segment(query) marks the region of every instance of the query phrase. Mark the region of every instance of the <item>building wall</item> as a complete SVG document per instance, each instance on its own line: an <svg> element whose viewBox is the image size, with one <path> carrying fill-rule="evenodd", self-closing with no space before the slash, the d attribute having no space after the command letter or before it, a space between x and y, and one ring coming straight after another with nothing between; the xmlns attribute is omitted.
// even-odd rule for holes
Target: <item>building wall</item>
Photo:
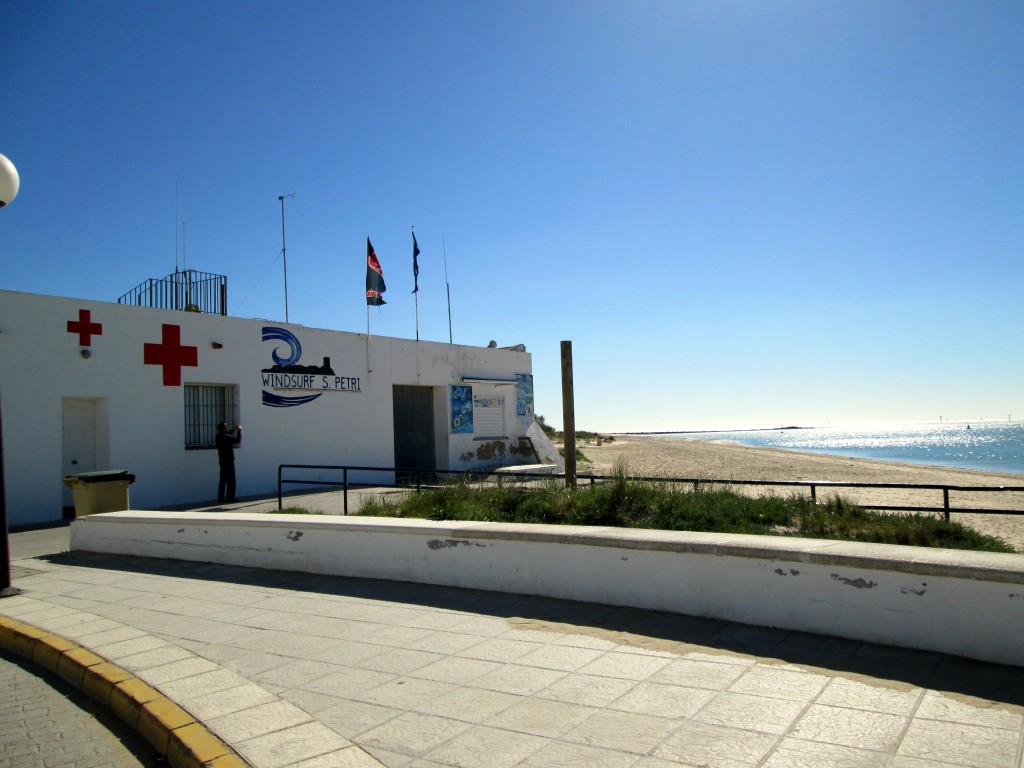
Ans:
<svg viewBox="0 0 1024 768"><path fill-rule="evenodd" d="M394 467L393 385L432 387L436 469L461 469L534 462L534 457L517 450L532 421L532 403L517 416L516 376L533 374L529 353L353 334L263 321L0 291L0 408L9 524L13 526L58 520L70 499L61 477L84 468L63 466L66 411L95 403L97 469L126 469L137 476L129 491L133 509L207 502L216 497L218 470L215 450L185 450L184 386L192 384L234 385L238 394L238 420L244 427L244 438L235 456L239 496L275 492L279 463ZM450 387L472 385L474 397L504 397L505 434L497 441L450 430ZM295 358L296 346L302 348L293 366L321 366L326 356L335 376L288 379L315 387L310 392L265 385L265 370L274 366L273 352L281 358ZM195 365L169 366L146 360L146 348L158 360L167 331L195 356ZM265 405L265 391L290 403L282 406ZM79 334L81 320L93 324L93 334ZM316 396L310 402L292 404L294 398ZM364 478L378 483L387 478L377 475ZM266 329L276 329L264 340Z"/></svg>

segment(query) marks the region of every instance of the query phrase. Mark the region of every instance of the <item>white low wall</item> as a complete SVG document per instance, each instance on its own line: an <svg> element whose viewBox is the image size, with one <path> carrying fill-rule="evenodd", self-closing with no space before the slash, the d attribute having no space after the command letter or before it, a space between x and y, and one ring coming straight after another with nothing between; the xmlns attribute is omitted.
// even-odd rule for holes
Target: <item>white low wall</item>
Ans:
<svg viewBox="0 0 1024 768"><path fill-rule="evenodd" d="M285 515L219 514L125 511L85 517L71 524L72 549L464 587L652 609L935 651L1006 664L1024 665L1024 556L804 539L607 528Z"/></svg>

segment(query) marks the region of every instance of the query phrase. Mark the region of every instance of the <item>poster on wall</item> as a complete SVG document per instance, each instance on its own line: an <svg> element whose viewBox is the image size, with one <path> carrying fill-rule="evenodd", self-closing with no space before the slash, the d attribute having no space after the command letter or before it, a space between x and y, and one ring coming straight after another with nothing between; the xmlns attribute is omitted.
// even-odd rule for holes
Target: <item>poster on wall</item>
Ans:
<svg viewBox="0 0 1024 768"><path fill-rule="evenodd" d="M450 433L455 434L473 434L473 400L472 387L467 385L450 385Z"/></svg>
<svg viewBox="0 0 1024 768"><path fill-rule="evenodd" d="M516 374L516 416L528 418L534 416L534 402L533 379L532 374Z"/></svg>

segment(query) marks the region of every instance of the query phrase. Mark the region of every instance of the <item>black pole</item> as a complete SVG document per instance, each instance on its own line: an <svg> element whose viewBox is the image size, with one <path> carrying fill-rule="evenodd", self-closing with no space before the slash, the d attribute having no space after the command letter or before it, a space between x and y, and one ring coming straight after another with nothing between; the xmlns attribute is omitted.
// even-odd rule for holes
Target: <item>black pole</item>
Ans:
<svg viewBox="0 0 1024 768"><path fill-rule="evenodd" d="M448 284L446 281L446 287L448 310L449 339L451 344L453 343L452 334L451 310L450 295L450 289Z"/></svg>
<svg viewBox="0 0 1024 768"><path fill-rule="evenodd" d="M418 323L418 267L417 256L419 252L415 236L415 229L411 226L414 247L413 249L414 285L415 311L416 342L420 341Z"/></svg>
<svg viewBox="0 0 1024 768"><path fill-rule="evenodd" d="M280 195L279 199L281 206L282 238L282 254L284 273L284 284L286 323L289 322L288 301L287 274L286 248L285 239L285 220L284 203L285 195Z"/></svg>
<svg viewBox="0 0 1024 768"><path fill-rule="evenodd" d="M445 273L448 316L449 334L449 343L453 344L452 333L451 306L450 295L450 289L448 279L446 253L446 245L444 237L442 240L443 248L444 269Z"/></svg>
<svg viewBox="0 0 1024 768"><path fill-rule="evenodd" d="M20 589L12 586L6 500L6 494L4 480L3 441L2 414L0 414L0 598L16 595L21 593Z"/></svg>

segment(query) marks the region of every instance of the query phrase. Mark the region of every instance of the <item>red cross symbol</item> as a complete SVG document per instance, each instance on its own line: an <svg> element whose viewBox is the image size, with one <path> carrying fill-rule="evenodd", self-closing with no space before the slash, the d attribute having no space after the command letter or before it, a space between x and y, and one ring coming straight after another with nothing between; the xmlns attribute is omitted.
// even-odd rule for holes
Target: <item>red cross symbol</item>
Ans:
<svg viewBox="0 0 1024 768"><path fill-rule="evenodd" d="M77 333L79 336L79 344L82 346L91 346L91 335L102 335L102 324L92 322L91 317L91 311L87 309L79 309L79 316L77 321L67 321L67 332L72 333Z"/></svg>
<svg viewBox="0 0 1024 768"><path fill-rule="evenodd" d="M180 326L168 324L162 324L162 340L161 344L149 343L144 343L144 365L163 365L163 386L181 386L181 370L183 366L194 367L198 365L198 348L193 346L182 346L180 336L181 331Z"/></svg>

